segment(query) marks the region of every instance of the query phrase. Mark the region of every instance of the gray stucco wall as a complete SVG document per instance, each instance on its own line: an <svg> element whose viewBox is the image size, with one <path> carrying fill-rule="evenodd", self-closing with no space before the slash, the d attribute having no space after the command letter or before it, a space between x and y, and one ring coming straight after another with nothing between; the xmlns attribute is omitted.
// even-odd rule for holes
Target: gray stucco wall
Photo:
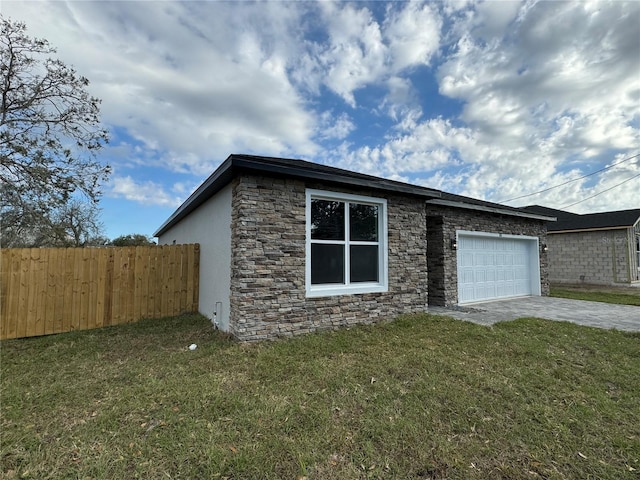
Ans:
<svg viewBox="0 0 640 480"><path fill-rule="evenodd" d="M451 249L449 243L451 238L456 238L456 232L460 230L538 237L540 246L548 241L544 222L525 218L433 205L427 205L426 209L427 221L429 284L429 304L436 306L449 306L458 304L457 252ZM548 259L546 252L539 252L540 258L540 286L542 295L549 295Z"/></svg>
<svg viewBox="0 0 640 480"><path fill-rule="evenodd" d="M423 199L381 194L377 192L335 187L319 184L307 184L298 180L244 175L234 180L232 209L231 298L230 332L242 340L258 340L305 333L313 331L391 319L400 314L425 311L427 303L427 276L425 207ZM389 292L309 298L305 295L305 188L320 189L387 199L388 213Z"/></svg>
<svg viewBox="0 0 640 480"><path fill-rule="evenodd" d="M550 273L550 280L554 283L581 284L579 283L608 285L619 284L627 284L638 281L638 269L635 265L635 239L633 229L625 229L582 232L552 233L548 234Z"/></svg>
<svg viewBox="0 0 640 480"><path fill-rule="evenodd" d="M231 220L232 186L228 185L181 221L159 237L159 244L167 244L200 243L200 251L199 312L213 320L217 305L218 314L216 320L220 329L228 332L229 326L231 275Z"/></svg>

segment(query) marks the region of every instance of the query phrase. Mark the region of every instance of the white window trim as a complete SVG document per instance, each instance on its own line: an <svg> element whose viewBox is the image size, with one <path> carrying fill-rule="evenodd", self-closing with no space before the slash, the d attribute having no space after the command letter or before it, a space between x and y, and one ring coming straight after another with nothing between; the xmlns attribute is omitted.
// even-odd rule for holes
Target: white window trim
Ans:
<svg viewBox="0 0 640 480"><path fill-rule="evenodd" d="M311 189L306 189L306 208L305 212L306 232L305 248L306 252L305 263L305 275L306 297L312 297L388 292L388 242L387 199L328 191ZM335 285L335 284L311 285L311 199L316 199L349 202L381 206L379 221L379 282L360 282L352 284ZM345 268L349 269L349 249L345 247ZM356 245L360 242L355 241L350 243ZM332 241L330 243L341 243Z"/></svg>

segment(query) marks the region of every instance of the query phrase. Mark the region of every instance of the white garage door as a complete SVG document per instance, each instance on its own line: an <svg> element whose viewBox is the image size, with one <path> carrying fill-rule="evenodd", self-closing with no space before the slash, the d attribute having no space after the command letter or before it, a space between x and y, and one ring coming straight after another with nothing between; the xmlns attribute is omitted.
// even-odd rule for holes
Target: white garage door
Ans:
<svg viewBox="0 0 640 480"><path fill-rule="evenodd" d="M476 302L509 297L532 295L540 295L538 244L536 237L498 236L494 234L470 233L464 233L458 232L458 303Z"/></svg>

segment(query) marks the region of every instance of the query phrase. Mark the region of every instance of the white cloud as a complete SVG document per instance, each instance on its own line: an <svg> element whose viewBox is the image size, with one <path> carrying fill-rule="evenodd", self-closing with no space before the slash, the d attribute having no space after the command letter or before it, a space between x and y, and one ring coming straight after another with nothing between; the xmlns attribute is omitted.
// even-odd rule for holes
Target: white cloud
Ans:
<svg viewBox="0 0 640 480"><path fill-rule="evenodd" d="M186 158L193 162L188 167L199 173L201 162L208 163L212 157L218 159L233 151L249 151L270 154L285 154L289 151L311 156L318 148L312 139L316 126L313 112L307 111L305 102L288 80L286 68L286 44L293 40L275 29L281 28L285 31L295 23L296 14L287 15L286 11L294 8L283 6L275 11L269 4L252 8L247 5L234 7L220 2L212 9L200 4L180 4L149 2L62 2L42 4L38 3L11 4L29 23L29 31L48 38L57 46L62 59L72 58L77 69L92 80L92 93L104 100L102 108L104 122L121 127L152 151L169 152L164 158ZM55 27L49 23L49 15L56 15ZM269 43L267 25L276 43ZM40 8L50 11L48 15L40 15ZM237 28L246 31L241 35L237 35Z"/></svg>
<svg viewBox="0 0 640 480"><path fill-rule="evenodd" d="M386 19L377 20L369 9L358 4L322 4L269 3L264 4L123 2L6 2L8 10L28 22L29 33L49 38L58 48L60 58L73 64L92 81L91 91L104 101L102 105L103 120L108 124L116 125L147 149L145 157L159 157L168 169L200 173L213 162L235 151L277 155L314 156L320 149L315 139L343 138L355 128L346 115L336 114L337 124L328 132L323 109L310 108L309 99L303 95L323 84L354 107L356 90L372 84L393 86L392 78L403 69L426 64L437 49L441 22L437 12L430 6L412 3L389 7ZM326 33L326 42L315 38L305 38L306 15L315 16L314 25ZM391 104L393 94L386 100L389 110L407 109Z"/></svg>
<svg viewBox="0 0 640 480"><path fill-rule="evenodd" d="M119 140L103 151L117 169L108 194L138 202L171 205L231 153L251 153L316 159L343 167L493 200L502 200L558 184L637 152L640 136L640 51L637 26L640 22L640 3L619 1L535 2L476 2L449 0L439 3L426 2L378 3L289 2L3 2L3 14L26 20L30 35L48 38L59 50L59 57L91 80L91 91L102 100L103 119L118 131ZM632 176L636 164L603 173L590 181L576 182L533 199L559 207L613 186ZM581 210L638 205L638 178L578 206ZM444 98L426 97L422 76L434 77ZM428 109L454 99L456 113ZM153 182L141 176L148 166L155 168ZM171 173L160 182L160 170Z"/></svg>
<svg viewBox="0 0 640 480"><path fill-rule="evenodd" d="M173 195L167 192L163 189L162 185L152 181L137 182L130 176L118 176L111 179L109 183L106 195L115 198L122 198L146 205L153 205L175 207L179 206L184 198L182 195ZM181 190L182 186L178 186L178 190ZM184 190L177 193L184 193Z"/></svg>
<svg viewBox="0 0 640 480"><path fill-rule="evenodd" d="M324 19L327 23L328 43L317 46L318 60L322 68L317 72L324 72L325 77L323 83L330 89L342 97L346 103L352 107L356 106L354 92L370 84L380 84L408 68L429 64L430 59L439 47L440 31L442 23L438 13L431 6L413 2L404 3L402 10L387 8L387 16L383 22L379 22L367 7L357 8L360 4L336 4L327 2L321 4Z"/></svg>
<svg viewBox="0 0 640 480"><path fill-rule="evenodd" d="M320 55L318 59L326 73L325 84L344 99L350 106L355 107L354 91L376 80L382 75L385 62L386 50L382 42L382 36L379 25L367 8L357 9L352 3L341 6L331 3L322 3L323 11L327 26L329 41Z"/></svg>
<svg viewBox="0 0 640 480"><path fill-rule="evenodd" d="M432 55L438 50L440 42L440 31L442 27L442 21L436 10L428 4L422 5L417 2L407 2L404 9L400 11L390 11L384 22L384 35L388 42L391 59L391 71L397 73L408 67L429 64Z"/></svg>
<svg viewBox="0 0 640 480"><path fill-rule="evenodd" d="M409 79L395 76L388 79L387 83L388 91L387 95L382 103L381 107L386 109L388 114L393 120L397 122L396 129L403 130L407 130L415 126L417 121L422 115L422 109L419 104L419 96L415 87Z"/></svg>
<svg viewBox="0 0 640 480"><path fill-rule="evenodd" d="M637 74L632 73L638 59L637 34L638 9L625 2L617 2L600 11L593 10L590 3L542 2L522 12L515 23L504 29L505 22L494 22L489 26L493 36L500 36L500 42L483 42L483 29L476 38L472 33L461 40L456 53L442 65L438 72L442 93L466 102L462 118L466 123L485 133L508 141L521 139L526 133L533 133L532 146L554 132L548 128L564 118L570 118L574 126L565 138L576 149L594 149L600 153L603 147L630 148L635 147L634 129L629 127L633 118L640 114L640 103L633 100L639 87ZM498 3L482 4L485 10L498 8ZM510 19L514 16L511 10L502 20ZM461 21L473 24L477 20L465 18ZM635 37L636 48L630 48ZM475 32L470 25L468 31Z"/></svg>
<svg viewBox="0 0 640 480"><path fill-rule="evenodd" d="M336 139L341 140L347 137L356 127L348 115L344 111L336 117L332 113L327 111L320 116L320 131L318 135L321 139Z"/></svg>
<svg viewBox="0 0 640 480"><path fill-rule="evenodd" d="M536 191L601 168L617 150L631 152L638 148L640 107L639 47L637 41L637 26L640 21L638 5L631 2L546 2L522 4L518 12L514 3L486 2L468 15L456 16L454 30L465 32L457 42L454 51L438 70L441 93L464 102L462 117L470 142L441 140L441 145L454 149L467 168L441 183L453 188L456 176L462 179L460 191L465 194L497 200L515 197L518 193ZM599 184L592 188L576 183L564 190L536 198L557 207L567 205L567 198L581 199L621 179L608 172L602 175ZM595 208L599 205L637 205L640 180L634 180L578 208ZM413 133L418 137L425 135L419 125ZM447 138L460 133L453 130L445 133ZM579 161L587 171L578 169ZM502 10L502 16L496 14L495 9Z"/></svg>
<svg viewBox="0 0 640 480"><path fill-rule="evenodd" d="M496 38L502 37L510 23L514 21L522 5L519 0L503 0L501 1L485 1L476 5L476 14L473 21L475 25L474 33L485 41L489 42Z"/></svg>

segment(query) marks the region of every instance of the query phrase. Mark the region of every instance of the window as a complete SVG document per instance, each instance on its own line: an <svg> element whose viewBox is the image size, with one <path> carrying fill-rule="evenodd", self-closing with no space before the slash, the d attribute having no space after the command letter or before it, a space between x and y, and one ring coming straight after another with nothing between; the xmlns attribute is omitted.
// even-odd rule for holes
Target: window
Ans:
<svg viewBox="0 0 640 480"><path fill-rule="evenodd" d="M307 296L319 296L387 291L387 223L386 200L382 199L314 190L307 190L306 207L306 288Z"/></svg>

